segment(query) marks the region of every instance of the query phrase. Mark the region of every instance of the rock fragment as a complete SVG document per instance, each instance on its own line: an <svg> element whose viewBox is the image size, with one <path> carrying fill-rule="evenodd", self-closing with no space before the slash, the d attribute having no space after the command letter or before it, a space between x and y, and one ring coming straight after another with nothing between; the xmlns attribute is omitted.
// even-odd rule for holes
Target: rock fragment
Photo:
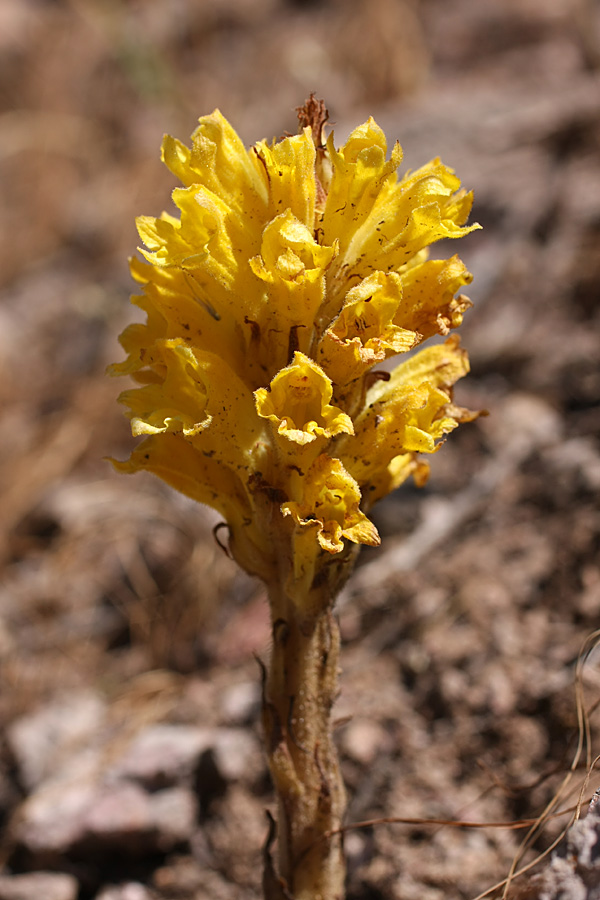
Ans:
<svg viewBox="0 0 600 900"><path fill-rule="evenodd" d="M101 728L105 714L105 704L95 692L85 690L64 696L18 719L9 727L7 735L9 747L16 761L23 786L31 791L58 770L67 758L90 742L91 736Z"/></svg>
<svg viewBox="0 0 600 900"><path fill-rule="evenodd" d="M76 900L78 893L78 884L75 878L65 873L43 872L36 872L27 874L9 875L0 875L0 900Z"/></svg>
<svg viewBox="0 0 600 900"><path fill-rule="evenodd" d="M138 882L128 882L118 885L113 885L103 888L96 896L95 900L154 900L154 895L142 884Z"/></svg>

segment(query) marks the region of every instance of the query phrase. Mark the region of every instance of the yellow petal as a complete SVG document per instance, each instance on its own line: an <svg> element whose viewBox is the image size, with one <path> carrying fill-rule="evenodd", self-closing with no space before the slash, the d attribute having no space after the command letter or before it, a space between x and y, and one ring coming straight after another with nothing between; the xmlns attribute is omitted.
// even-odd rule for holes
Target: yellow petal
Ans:
<svg viewBox="0 0 600 900"><path fill-rule="evenodd" d="M149 437L137 446L126 462L111 460L116 469L122 473L129 474L145 470L153 473L181 492L195 500L213 507L229 520L236 520L245 511L249 515L251 509L242 483L233 472L216 459L203 454L181 435L171 434L162 434Z"/></svg>
<svg viewBox="0 0 600 900"><path fill-rule="evenodd" d="M222 357L208 351L196 351L178 339L157 342L145 351L145 362L156 377L144 386L123 392L119 400L129 407L133 434L180 433L199 450L209 456L214 456L236 471L244 473L246 481L255 467L260 465L265 451L265 434L262 424L256 415L253 394Z"/></svg>
<svg viewBox="0 0 600 900"><path fill-rule="evenodd" d="M332 166L332 174L325 209L320 224L325 242L331 243L335 239L339 239L343 256L355 234L371 212L384 184L396 179L395 172L402 159L402 153L399 143L395 145L390 160L386 161L387 143L383 132L373 119L369 118L365 123L354 130L343 147L339 151L334 148L333 134L328 138L327 147Z"/></svg>
<svg viewBox="0 0 600 900"><path fill-rule="evenodd" d="M192 146L191 150L172 137L165 136L162 148L162 159L169 168L187 187L200 184L206 187L240 215L267 220L268 189L264 172L254 153L247 151L235 130L217 109L211 114L200 118L199 126L192 136Z"/></svg>
<svg viewBox="0 0 600 900"><path fill-rule="evenodd" d="M394 457L387 466L371 471L369 475L369 480L361 486L363 501L362 505L364 510L369 510L376 502L396 489L412 475L418 487L422 487L427 481L429 473L429 467L428 463L420 459L417 453L406 453Z"/></svg>
<svg viewBox="0 0 600 900"><path fill-rule="evenodd" d="M443 238L459 238L480 226L476 225L461 227L471 198L457 191L460 183L452 170L435 160L396 183L390 178L383 185L369 214L356 230L332 267L327 279L334 297L350 281L364 277L374 269L397 272L426 247Z"/></svg>
<svg viewBox="0 0 600 900"><path fill-rule="evenodd" d="M203 235L198 247L192 248L182 235L180 222L161 217L139 216L136 220L137 230L148 251L141 248L140 251L148 261L157 266L178 264L177 262L191 256L194 252L201 253L209 238L208 231Z"/></svg>
<svg viewBox="0 0 600 900"><path fill-rule="evenodd" d="M305 128L303 133L269 144L265 141L260 142L253 147L257 157L264 167L268 183L270 199L269 217L274 217L289 208L297 219L312 231L314 226L316 186L315 175L315 148L310 128Z"/></svg>
<svg viewBox="0 0 600 900"><path fill-rule="evenodd" d="M378 398L400 386L416 386L426 382L435 387L448 392L455 383L469 372L469 364L467 352L460 347L460 338L456 335L452 335L444 343L423 349L410 358L401 363L393 370L390 380L386 383L379 382L370 389L368 396L369 401Z"/></svg>
<svg viewBox="0 0 600 900"><path fill-rule="evenodd" d="M195 373L203 382L206 393L206 413L210 421L203 430L198 430L188 438L200 450L220 459L247 480L251 477L253 470L265 469L265 456L268 452L266 429L256 415L253 395L242 379L217 355L208 351L202 351L197 357Z"/></svg>
<svg viewBox="0 0 600 900"><path fill-rule="evenodd" d="M276 433L289 441L302 445L310 443L320 437L329 438L342 433L353 433L352 419L339 408L330 404L333 391L331 381L317 364L297 350L292 363L277 374L268 389L262 388L255 391L256 409L259 417L267 419L276 427Z"/></svg>
<svg viewBox="0 0 600 900"><path fill-rule="evenodd" d="M290 289L298 288L307 282L314 283L322 276L337 252L335 247L323 246L315 241L313 234L293 213L290 208L275 218L265 228L262 239L261 254L251 261L253 271L263 281L273 284L284 281ZM312 321L315 307L307 309L304 318Z"/></svg>
<svg viewBox="0 0 600 900"><path fill-rule="evenodd" d="M464 312L472 305L465 296L453 296L465 285L470 284L473 278L457 255L447 260L430 260L417 265L408 267L402 274L402 299L397 308L394 321L397 325L417 331L425 339L437 333L447 334L450 329L458 327L462 322Z"/></svg>
<svg viewBox="0 0 600 900"><path fill-rule="evenodd" d="M147 471L155 475L175 489L196 501L212 507L224 517L229 527L229 547L239 564L248 572L264 579L269 579L274 564L272 560L273 551L267 534L258 527L246 486L233 469L228 467L216 456L211 456L196 448L180 434L160 434L146 438L132 453L127 461L110 460L116 470L124 474L132 474L142 471Z"/></svg>
<svg viewBox="0 0 600 900"><path fill-rule="evenodd" d="M128 407L134 436L166 432L181 433L185 435L195 434L207 427L211 419L206 409L206 390L198 371L197 361L193 351L179 339L158 341L145 355L147 364L160 379L143 387L125 391L119 396L119 401Z"/></svg>
<svg viewBox="0 0 600 900"><path fill-rule="evenodd" d="M246 220L239 218L226 202L204 187L195 185L189 188L181 188L173 191L173 199L181 214L180 219L162 216L159 220L140 216L137 221L139 234L150 251L140 250L147 260L157 266L175 266L190 270L203 270L224 286L231 288L241 263L247 276L247 259L258 250L260 234L248 229Z"/></svg>
<svg viewBox="0 0 600 900"><path fill-rule="evenodd" d="M136 281L144 286L144 296L134 296L130 300L147 313L147 324L136 323L127 327L119 339L128 356L126 361L109 367L108 372L113 375L130 374L140 381L140 370L148 365L146 352L157 340L178 338L193 347L205 346L218 355L238 374L243 377L252 369L256 358L247 351L252 334L250 328L239 321L239 311L235 296L207 274L197 270L192 272L178 267L153 266L134 258L130 262L131 271Z"/></svg>

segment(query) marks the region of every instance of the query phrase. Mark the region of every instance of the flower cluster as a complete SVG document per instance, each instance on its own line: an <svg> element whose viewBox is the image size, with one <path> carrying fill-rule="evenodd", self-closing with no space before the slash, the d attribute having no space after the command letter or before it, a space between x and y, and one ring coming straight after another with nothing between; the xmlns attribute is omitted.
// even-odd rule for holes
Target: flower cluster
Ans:
<svg viewBox="0 0 600 900"><path fill-rule="evenodd" d="M132 258L131 271L144 293L132 299L147 314L147 323L130 325L120 337L128 359L109 368L112 374L131 375L139 385L119 397L128 409L134 436L145 436L127 462L114 464L123 472L149 470L189 496L220 511L229 526L231 551L243 567L270 582L287 567L289 582L309 586L329 559L351 543L378 544L380 536L366 514L371 506L412 474L419 484L427 478L428 465L418 455L435 453L443 436L472 415L452 405L452 385L469 370L467 357L454 336L408 357L391 371L373 367L459 325L470 301L457 292L472 279L460 259L427 260L427 247L441 238L459 238L478 226L465 226L472 200L452 171L437 159L399 179L400 146L396 143L388 160L384 133L371 118L353 131L342 148L336 150L332 135L324 142L318 115L297 135L246 149L228 121L217 111L200 119L190 148L167 135L161 158L184 185L172 193L180 214L138 218L145 262Z"/></svg>

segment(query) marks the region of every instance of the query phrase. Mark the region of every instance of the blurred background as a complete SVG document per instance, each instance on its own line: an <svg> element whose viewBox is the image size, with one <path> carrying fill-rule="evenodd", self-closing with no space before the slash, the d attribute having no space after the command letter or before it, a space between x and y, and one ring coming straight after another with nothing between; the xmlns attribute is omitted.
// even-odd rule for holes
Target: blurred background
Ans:
<svg viewBox="0 0 600 900"><path fill-rule="evenodd" d="M134 318L127 260L138 244L133 218L167 209L174 180L158 159L164 131L187 141L199 116L219 107L247 143L296 131L295 109L313 91L328 104L338 143L370 114L405 148L404 166L414 168L439 155L475 193L474 215L485 229L434 254L460 253L474 273L473 307L462 330L473 372L456 393L460 404L490 410L490 416L458 430L433 462L430 483L420 492L407 484L376 511L383 547L367 552L339 604L344 646L339 739L350 796L349 821L386 816L500 821L537 815L552 796L572 760L577 732L575 669L582 642L600 623L600 446L600 6L596 0L140 0L0 0L0 816L3 830L0 900L165 900L258 898L270 790L258 736L258 655L268 653L268 622L262 587L240 574L212 539L217 518L150 478L117 476L103 457L126 458L133 443L116 397L122 385L104 376L105 365L122 357L116 335ZM505 876L521 839L517 833L382 825L347 834L350 900L473 898ZM599 697L598 659L593 654L582 678L588 706ZM538 853L558 834L562 818L533 842ZM573 801L586 770L582 759L563 804ZM592 716L592 753L600 748Z"/></svg>

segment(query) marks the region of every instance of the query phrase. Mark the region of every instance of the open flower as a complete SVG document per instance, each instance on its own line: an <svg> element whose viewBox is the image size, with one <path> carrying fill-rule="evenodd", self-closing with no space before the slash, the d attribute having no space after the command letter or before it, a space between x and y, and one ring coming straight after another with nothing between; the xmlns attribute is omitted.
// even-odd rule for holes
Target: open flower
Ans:
<svg viewBox="0 0 600 900"><path fill-rule="evenodd" d="M354 381L363 375L377 363L391 356L409 350L419 342L420 336L417 332L394 324L394 320L403 297L402 281L397 274L378 271L364 279L347 293L342 307L337 317L325 331L319 346L319 356L321 363L338 385L342 386Z"/></svg>
<svg viewBox="0 0 600 900"><path fill-rule="evenodd" d="M333 389L331 380L317 364L297 350L292 362L276 375L268 389L260 388L255 392L256 408L259 416L270 420L277 428L277 434L296 444L303 445L314 441L319 437L327 439L341 433L353 433L352 419L341 409L331 404Z"/></svg>
<svg viewBox="0 0 600 900"><path fill-rule="evenodd" d="M472 200L452 171L436 159L412 173L397 177L402 151L397 143L388 159L386 138L372 118L356 129L339 150L309 125L298 135L246 148L224 117L217 111L201 119L190 149L170 136L163 142L162 159L184 185L172 193L179 214L138 219L144 261L131 260L131 271L144 293L133 301L147 313L147 323L130 325L120 338L128 357L109 371L132 376L139 384L120 397L129 411L133 433L144 438L127 463L115 463L122 472L149 470L187 494L218 509L228 521L231 550L244 567L269 581L287 565L290 580L301 577L307 584L349 543L377 544L379 538L365 511L412 474L420 485L428 476L421 454L435 453L446 434L473 415L452 405L452 385L468 371L468 360L455 338L411 356L391 373L372 369L389 358L411 350L424 339L457 328L470 302L457 292L472 279L460 259L426 260L427 247L442 238L459 238L479 226L465 226Z"/></svg>
<svg viewBox="0 0 600 900"><path fill-rule="evenodd" d="M379 536L374 525L360 509L361 493L358 484L346 470L340 460L321 454L306 473L301 502L290 501L282 505L281 510L284 516L291 516L295 524L293 540L294 580L302 584L307 573L312 574L314 566L314 547L315 539L323 550L331 554L340 553L344 548L343 538L357 544L379 545Z"/></svg>

